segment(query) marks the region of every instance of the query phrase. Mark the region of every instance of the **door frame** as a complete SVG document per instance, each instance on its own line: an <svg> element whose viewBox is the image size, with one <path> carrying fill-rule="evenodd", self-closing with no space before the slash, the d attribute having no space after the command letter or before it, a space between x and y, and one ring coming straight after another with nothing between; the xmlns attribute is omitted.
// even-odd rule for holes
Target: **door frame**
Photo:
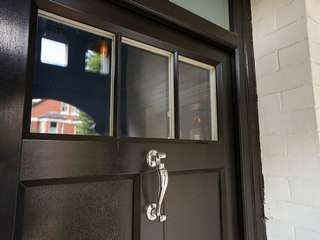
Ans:
<svg viewBox="0 0 320 240"><path fill-rule="evenodd" d="M231 31L230 32L181 9L177 11L168 3L155 0L108 0L115 4L154 20L227 51L232 55L232 68L234 87L233 97L236 132L236 155L238 163L239 193L241 200L239 204L241 219L239 218L241 239L249 240L266 239L265 227L263 181L261 162L255 73L252 39L250 0L230 0ZM0 157L0 236L5 240L13 239L17 205L21 149L23 136L24 100L27 84L26 76L30 74L28 70L30 49L24 44L32 39L32 35L29 31L31 26L35 23L30 16L34 14L33 0L7 0L1 2L0 9L0 25L1 30L0 43L0 61L2 65L0 69Z"/></svg>

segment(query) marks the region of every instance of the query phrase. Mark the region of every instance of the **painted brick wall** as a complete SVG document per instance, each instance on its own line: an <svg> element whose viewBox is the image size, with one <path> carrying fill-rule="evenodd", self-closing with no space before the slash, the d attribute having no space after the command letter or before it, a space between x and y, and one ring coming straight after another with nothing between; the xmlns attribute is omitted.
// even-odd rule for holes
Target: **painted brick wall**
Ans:
<svg viewBox="0 0 320 240"><path fill-rule="evenodd" d="M252 0L252 13L255 57L259 111L260 136L263 171L265 183L265 209L267 220L267 235L269 240L320 240L320 168L319 141L320 119L320 0Z"/></svg>

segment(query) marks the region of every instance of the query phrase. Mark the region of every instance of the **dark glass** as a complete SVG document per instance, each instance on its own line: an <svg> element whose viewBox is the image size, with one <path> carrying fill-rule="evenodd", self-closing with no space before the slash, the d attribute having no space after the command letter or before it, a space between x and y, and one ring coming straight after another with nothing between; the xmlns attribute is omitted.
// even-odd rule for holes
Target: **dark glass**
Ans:
<svg viewBox="0 0 320 240"><path fill-rule="evenodd" d="M197 62L191 63L179 61L179 106L180 128L180 139L205 140L217 140L217 135L215 93L215 78L214 67L202 67L201 62L197 66Z"/></svg>
<svg viewBox="0 0 320 240"><path fill-rule="evenodd" d="M67 25L39 16L38 23L36 41L35 66L34 77L32 83L32 106L30 131L34 133L68 134L83 135L110 135L110 113L111 83L112 79L111 72L112 36L109 34L103 35L99 29L99 33L95 34L95 29L79 24L68 23Z"/></svg>
<svg viewBox="0 0 320 240"><path fill-rule="evenodd" d="M170 114L169 99L170 57L123 43L122 48L122 63L121 68L122 72L121 77L121 133L123 136L138 137L163 138L168 138L172 136L170 128Z"/></svg>

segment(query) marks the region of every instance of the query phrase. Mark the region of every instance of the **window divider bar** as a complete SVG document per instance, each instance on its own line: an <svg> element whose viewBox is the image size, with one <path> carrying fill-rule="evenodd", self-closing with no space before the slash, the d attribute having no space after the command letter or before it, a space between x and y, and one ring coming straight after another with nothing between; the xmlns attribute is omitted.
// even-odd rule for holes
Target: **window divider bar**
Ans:
<svg viewBox="0 0 320 240"><path fill-rule="evenodd" d="M114 129L117 125L115 121L116 112L115 111L115 105L116 101L115 96L117 96L116 91L115 84L116 86L116 70L118 65L117 62L118 57L117 54L118 52L116 48L117 46L117 36L113 36L112 38L111 63L110 75L111 74L110 80L111 80L110 84L110 88L109 111L110 114L109 119L109 135L111 136L115 136L116 131L115 133Z"/></svg>
<svg viewBox="0 0 320 240"><path fill-rule="evenodd" d="M217 108L217 95L216 76L216 68L211 68L210 71L210 92L211 118L211 140L216 141L218 140L218 119L217 113L218 115Z"/></svg>
<svg viewBox="0 0 320 240"><path fill-rule="evenodd" d="M175 58L174 54L171 53L169 56L169 68L168 66L169 74L169 84L168 88L169 96L168 100L169 102L169 137L170 139L174 139L175 137L175 91L175 66Z"/></svg>
<svg viewBox="0 0 320 240"><path fill-rule="evenodd" d="M121 77L122 79L121 72L121 53L122 37L120 33L117 33L115 39L115 67L114 88L114 92L113 103L114 107L113 108L113 136L116 137L120 137L121 135L121 106Z"/></svg>
<svg viewBox="0 0 320 240"><path fill-rule="evenodd" d="M179 105L179 56L178 52L175 52L174 55L174 60L173 64L174 72L173 70L174 79L173 77L174 85L174 126L175 132L174 130L175 135L174 138L179 139L180 137L180 124Z"/></svg>

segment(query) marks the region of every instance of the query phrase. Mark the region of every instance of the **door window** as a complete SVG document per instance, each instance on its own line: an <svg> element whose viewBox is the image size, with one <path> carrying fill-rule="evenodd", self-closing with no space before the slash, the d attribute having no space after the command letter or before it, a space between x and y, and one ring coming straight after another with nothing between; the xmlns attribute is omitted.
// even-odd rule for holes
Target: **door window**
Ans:
<svg viewBox="0 0 320 240"><path fill-rule="evenodd" d="M179 99L180 139L206 140L217 140L217 121L216 98L216 90L215 67L185 57L179 56L179 78L178 82L179 88Z"/></svg>
<svg viewBox="0 0 320 240"><path fill-rule="evenodd" d="M111 136L113 132L114 86L113 81L115 56L114 52L115 38L114 34L97 29L45 12L40 11L38 19L34 75L32 81L32 103L30 129L32 133L84 135L98 135ZM182 56L177 52L178 59L174 62L174 53L169 51L122 36L120 43L121 49L119 56L119 72L117 109L119 117L117 124L117 134L124 137L157 138L167 139L174 138L193 140L218 140L217 126L216 81L215 66ZM45 127L42 122L48 122ZM51 127L51 123L58 124Z"/></svg>
<svg viewBox="0 0 320 240"><path fill-rule="evenodd" d="M122 136L137 137L162 138L174 138L173 102L173 54L169 52L138 42L129 39L123 38L122 42L121 81L121 132Z"/></svg>
<svg viewBox="0 0 320 240"><path fill-rule="evenodd" d="M111 135L112 131L113 105L113 81L114 35L110 33L59 17L52 14L40 11L38 21L36 42L35 65L34 76L32 80L32 105L30 131L34 133L39 133L87 135ZM55 126L50 126L54 123L57 124L57 120L63 127L63 131L57 131ZM45 119L51 125L46 129L39 123ZM69 110L71 106L72 112Z"/></svg>

